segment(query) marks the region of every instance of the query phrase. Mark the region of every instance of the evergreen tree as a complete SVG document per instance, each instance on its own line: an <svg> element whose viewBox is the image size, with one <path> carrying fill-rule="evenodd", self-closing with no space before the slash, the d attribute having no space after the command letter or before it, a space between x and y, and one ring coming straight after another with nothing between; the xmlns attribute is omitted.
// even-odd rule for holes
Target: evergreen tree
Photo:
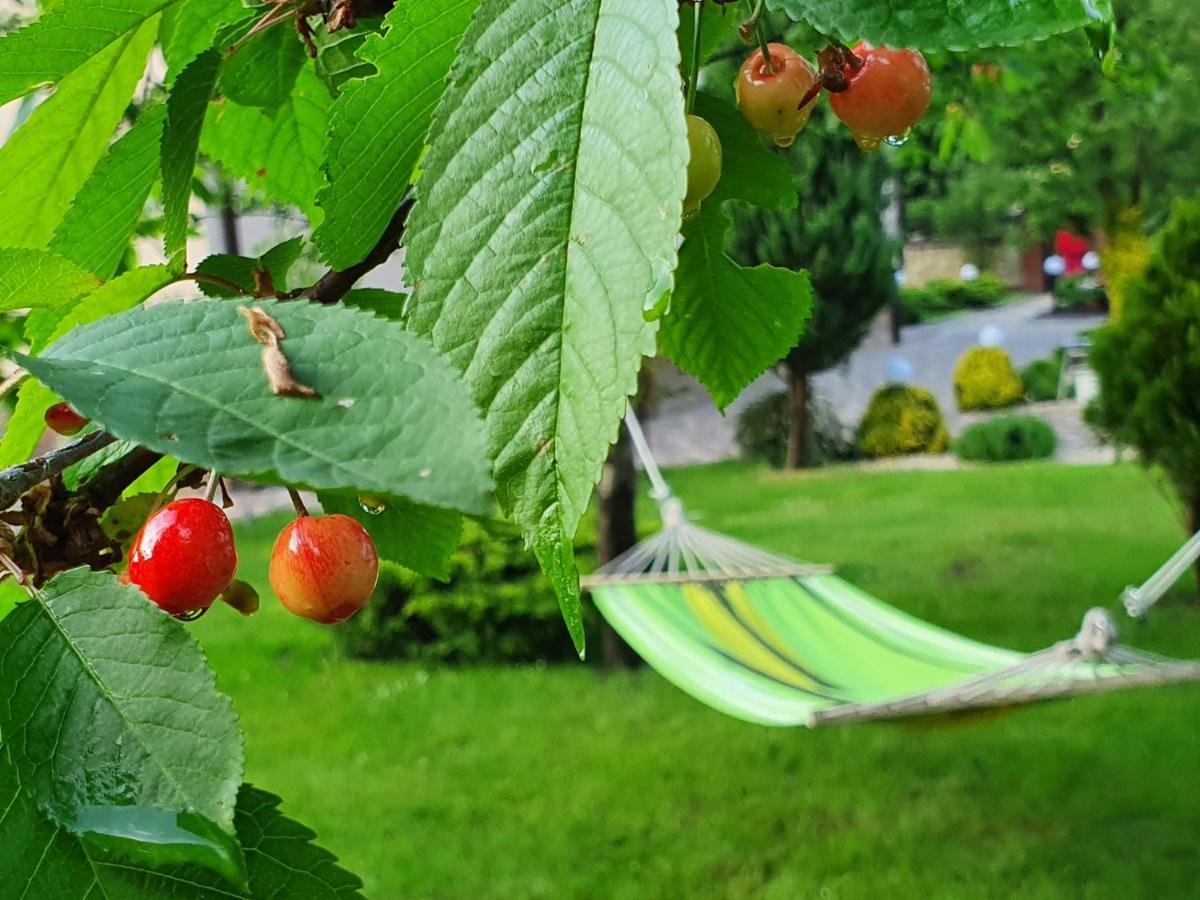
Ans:
<svg viewBox="0 0 1200 900"><path fill-rule="evenodd" d="M821 106L789 154L800 199L797 209L783 213L741 207L735 211L731 252L742 264L767 264L810 271L814 289L813 315L800 342L782 362L788 377L790 418L787 466L802 467L812 464L810 376L839 364L862 342L876 315L896 297L892 260L898 247L883 231L884 187L890 171L883 153L863 153L854 143L846 128Z"/></svg>

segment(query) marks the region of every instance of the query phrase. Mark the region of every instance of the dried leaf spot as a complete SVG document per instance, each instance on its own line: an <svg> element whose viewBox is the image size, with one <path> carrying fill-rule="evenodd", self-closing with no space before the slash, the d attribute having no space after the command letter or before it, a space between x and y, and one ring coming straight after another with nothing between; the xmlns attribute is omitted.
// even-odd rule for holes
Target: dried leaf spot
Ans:
<svg viewBox="0 0 1200 900"><path fill-rule="evenodd" d="M297 380L283 351L281 344L286 337L285 331L276 320L260 308L241 306L238 311L246 318L251 336L263 346L261 361L272 393L277 396L319 398L320 394L310 386L301 383Z"/></svg>

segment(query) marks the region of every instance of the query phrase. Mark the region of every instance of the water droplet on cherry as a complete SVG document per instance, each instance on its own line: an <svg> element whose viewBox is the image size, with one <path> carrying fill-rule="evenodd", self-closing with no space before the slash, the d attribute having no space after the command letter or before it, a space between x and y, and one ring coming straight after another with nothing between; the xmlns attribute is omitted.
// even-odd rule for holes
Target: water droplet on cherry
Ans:
<svg viewBox="0 0 1200 900"><path fill-rule="evenodd" d="M881 145L882 141L880 138L872 137L863 135L855 134L854 139L859 148L865 151L874 151Z"/></svg>
<svg viewBox="0 0 1200 900"><path fill-rule="evenodd" d="M887 137L884 141L890 146L898 147L904 145L909 139L911 135L911 127L900 134Z"/></svg>
<svg viewBox="0 0 1200 900"><path fill-rule="evenodd" d="M778 136L773 139L776 146L783 149L791 147L795 142L795 135L789 136Z"/></svg>

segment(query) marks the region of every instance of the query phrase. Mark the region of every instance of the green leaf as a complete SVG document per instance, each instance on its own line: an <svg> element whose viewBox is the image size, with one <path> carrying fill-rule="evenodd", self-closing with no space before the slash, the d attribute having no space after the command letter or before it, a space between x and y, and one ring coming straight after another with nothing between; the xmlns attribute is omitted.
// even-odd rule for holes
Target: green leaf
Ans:
<svg viewBox="0 0 1200 900"><path fill-rule="evenodd" d="M222 93L230 100L240 105L263 108L269 112L277 110L291 95L299 72L307 58L304 46L293 28L277 26L252 38L228 59L221 74L220 83Z"/></svg>
<svg viewBox="0 0 1200 900"><path fill-rule="evenodd" d="M71 204L103 155L142 74L154 39L154 24L150 22L137 31L129 32L62 81L56 90L0 148L0 172L7 173L0 181L0 246L45 247ZM16 49L9 44L30 28L0 41L0 69L7 65Z"/></svg>
<svg viewBox="0 0 1200 900"><path fill-rule="evenodd" d="M111 278L115 273L131 242L153 184L158 175L161 139L165 115L165 106L158 104L144 111L131 129L111 145L73 201L54 233L50 248L103 279Z"/></svg>
<svg viewBox="0 0 1200 900"><path fill-rule="evenodd" d="M239 0L186 0L174 4L165 11L160 30L160 41L167 66L167 86L198 56L215 45L218 36L226 26L245 22L247 27L262 13L248 8Z"/></svg>
<svg viewBox="0 0 1200 900"><path fill-rule="evenodd" d="M244 854L249 877L248 889L236 889L206 870L188 865L164 865L154 843L137 843L141 858L128 859L112 852L104 840L92 836L78 837L42 816L5 749L0 746L0 870L5 874L5 885L19 889L30 900L53 897L57 900L224 900L280 900L287 897L308 900L362 900L360 880L337 865L336 857L313 843L314 833L278 811L279 798L245 783L239 790L235 818L236 833Z"/></svg>
<svg viewBox="0 0 1200 900"><path fill-rule="evenodd" d="M764 265L751 268L739 266L725 252L730 221L723 204L734 199L777 210L796 209L797 195L790 166L778 151L768 150L760 137L749 127L736 108L716 98L699 93L694 110L717 128L723 147L722 176L712 195L704 201L699 217L685 223L670 313L661 322L658 345L675 363L704 384L723 410L745 387L793 348L811 312L812 292L808 274Z"/></svg>
<svg viewBox="0 0 1200 900"><path fill-rule="evenodd" d="M0 468L5 468L25 462L32 456L46 428L44 420L45 413L58 399L55 394L36 381L27 381L19 390L16 407L6 426L0 445Z"/></svg>
<svg viewBox="0 0 1200 900"><path fill-rule="evenodd" d="M379 71L372 77L345 83L332 109L327 153L329 185L317 201L325 214L325 222L312 235L324 258L335 268L345 268L361 260L380 237L411 184L413 173L458 43L480 0L447 0L439 5L418 0L399 0L384 20L384 33L367 37L357 54Z"/></svg>
<svg viewBox="0 0 1200 900"><path fill-rule="evenodd" d="M0 732L24 790L57 823L73 830L131 834L140 825L163 829L154 823L163 813L177 834L163 834L165 844L187 844L183 831L193 834L204 848L194 854L174 851L228 873L228 866L207 858L222 848L200 824L178 814L201 817L232 835L233 813L243 765L241 738L230 701L216 690L215 679L198 646L185 627L152 604L137 588L119 584L112 574L73 569L50 580L40 595L22 604L0 623L0 683L7 687L0 699Z"/></svg>
<svg viewBox="0 0 1200 900"><path fill-rule="evenodd" d="M380 557L399 564L419 573L443 580L449 579L448 558L458 546L462 531L462 516L456 512L413 503L402 498L370 498L382 504L371 512L366 511L355 494L322 492L318 498L325 513L347 515L359 521L371 534Z"/></svg>
<svg viewBox="0 0 1200 900"><path fill-rule="evenodd" d="M0 248L0 310L45 307L61 307L98 286L99 280L73 263L53 253L41 250Z"/></svg>
<svg viewBox="0 0 1200 900"><path fill-rule="evenodd" d="M572 0L549 7L538 0L485 0L467 36L437 115L409 228L407 263L414 288L408 327L431 338L464 374L487 420L501 504L525 530L554 579L569 624L578 622L578 588L568 548L636 383L643 355L653 352L654 327L642 314L668 290L675 261L688 151L677 70L677 0Z"/></svg>
<svg viewBox="0 0 1200 900"><path fill-rule="evenodd" d="M36 358L19 357L22 365L80 411L116 435L189 463L225 473L327 490L350 489L403 496L421 503L471 512L487 512L490 483L483 428L462 382L428 343L379 318L343 307L261 301L252 304L276 318L287 334L281 345L299 381L320 391L322 399L273 396L261 367L261 346L253 339L236 302L212 301L158 304L109 317L72 331Z"/></svg>
<svg viewBox="0 0 1200 900"><path fill-rule="evenodd" d="M202 150L228 173L245 181L250 188L273 200L297 207L312 220L320 215L314 200L324 183L322 171L329 112L332 100L326 87L309 67L301 70L290 98L272 117L259 110L219 100L209 106L207 122L201 140Z"/></svg>
<svg viewBox="0 0 1200 900"><path fill-rule="evenodd" d="M726 200L741 200L760 207L779 210L795 209L798 201L792 171L782 151L768 148L763 138L747 122L735 106L711 95L700 93L696 96L694 112L709 122L717 130L722 146L722 172L717 187L704 206L705 210Z"/></svg>
<svg viewBox="0 0 1200 900"><path fill-rule="evenodd" d="M176 277L167 266L158 265L141 267L129 271L97 288L66 309L33 310L27 318L25 334L32 353L40 352L46 346L69 332L73 328L131 308L141 303L163 288L175 281Z"/></svg>
<svg viewBox="0 0 1200 900"><path fill-rule="evenodd" d="M136 31L176 0L67 0L55 4L40 18L29 25L0 39L0 105L40 87L58 82L102 56L120 53L120 45L128 43Z"/></svg>
<svg viewBox="0 0 1200 900"><path fill-rule="evenodd" d="M361 59L357 54L369 34L378 33L384 24L382 19L365 20L359 19L355 30L344 29L330 34L323 30L314 35L318 50L318 55L315 64L315 72L327 86L331 94L336 97L346 82L352 78L367 78L377 73L374 65Z"/></svg>
<svg viewBox="0 0 1200 900"><path fill-rule="evenodd" d="M723 410L758 376L788 353L795 344L811 312L812 292L808 273L762 265L750 268L737 265L724 251L730 222L723 209L709 201L698 218L686 223L670 313L663 319L659 340L660 348L681 368L706 385L716 404Z"/></svg>
<svg viewBox="0 0 1200 900"><path fill-rule="evenodd" d="M344 305L369 311L388 319L399 321L403 319L405 305L408 299L408 295L379 288L356 288L349 291L343 299Z"/></svg>
<svg viewBox="0 0 1200 900"><path fill-rule="evenodd" d="M186 243L189 226L189 206L192 182L206 110L214 89L222 61L221 52L208 50L196 58L177 78L167 101L167 116L162 139L162 165L164 236L166 254L174 268L181 270L186 267Z"/></svg>
<svg viewBox="0 0 1200 900"><path fill-rule="evenodd" d="M269 272L276 289L280 291L286 289L288 273L303 251L304 237L297 236L272 247L260 257L255 259L229 254L216 254L208 257L197 266L198 272L220 277L236 284L248 293L253 293L255 287L254 270L264 269ZM231 297L239 295L220 286L200 281L200 287L206 295L214 297Z"/></svg>
<svg viewBox="0 0 1200 900"><path fill-rule="evenodd" d="M681 7L679 28L678 30L681 53L685 66L690 65L694 36L695 13L698 8L702 15L700 52L700 58L702 62L706 60L736 37L739 24L746 19L746 9L736 4L731 7L709 2L690 7Z"/></svg>
<svg viewBox="0 0 1200 900"><path fill-rule="evenodd" d="M786 12L793 20L806 22L822 33L848 41L861 38L879 44L930 50L938 49L963 50L979 47L1010 46L1042 39L1112 18L1111 0L1034 0L1030 2L1013 2L1009 0L833 0L768 0L767 8Z"/></svg>

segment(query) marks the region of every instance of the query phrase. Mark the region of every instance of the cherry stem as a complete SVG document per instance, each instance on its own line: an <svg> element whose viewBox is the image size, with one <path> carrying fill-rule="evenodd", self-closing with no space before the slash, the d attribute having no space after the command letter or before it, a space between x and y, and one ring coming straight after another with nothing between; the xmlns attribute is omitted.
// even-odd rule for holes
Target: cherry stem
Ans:
<svg viewBox="0 0 1200 900"><path fill-rule="evenodd" d="M210 473L205 496L204 498L207 502L212 503L214 499L221 476L213 469Z"/></svg>
<svg viewBox="0 0 1200 900"><path fill-rule="evenodd" d="M756 24L755 31L756 36L764 61L764 70L772 75L778 71L771 55L769 47L761 21Z"/></svg>
<svg viewBox="0 0 1200 900"><path fill-rule="evenodd" d="M295 489L288 487L288 493L298 517L308 517L309 513L299 493Z"/></svg>
<svg viewBox="0 0 1200 900"><path fill-rule="evenodd" d="M253 292L247 290L240 285L224 278L206 273L198 272L192 272L182 275L180 280L188 280L210 284L221 287L239 296L253 296Z"/></svg>
<svg viewBox="0 0 1200 900"><path fill-rule="evenodd" d="M694 106L698 83L701 51L702 15L703 1L694 4L694 28L690 66L687 89L685 108L686 113L691 114Z"/></svg>

